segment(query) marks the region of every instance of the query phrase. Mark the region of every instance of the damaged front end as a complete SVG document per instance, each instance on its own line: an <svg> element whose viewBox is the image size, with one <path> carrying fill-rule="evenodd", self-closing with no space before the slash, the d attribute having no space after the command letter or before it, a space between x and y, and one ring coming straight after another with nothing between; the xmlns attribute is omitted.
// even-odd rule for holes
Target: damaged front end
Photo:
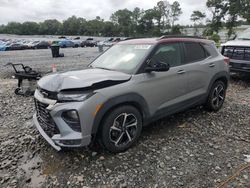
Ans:
<svg viewBox="0 0 250 188"><path fill-rule="evenodd" d="M73 71L66 73L49 75L39 80L37 89L35 92L35 100L36 112L33 117L35 126L48 143L57 150L61 150L61 147L78 147L90 145L91 139L92 126L94 119L93 115L96 111L96 107L103 103L106 100L105 97L98 93L99 89L105 88L126 82L130 79L130 75L115 73L117 75L111 78L110 71L90 69L92 73L97 74L104 73L96 77L90 81L90 75L81 76L86 72L85 70L79 71ZM87 99L91 98L91 100Z"/></svg>

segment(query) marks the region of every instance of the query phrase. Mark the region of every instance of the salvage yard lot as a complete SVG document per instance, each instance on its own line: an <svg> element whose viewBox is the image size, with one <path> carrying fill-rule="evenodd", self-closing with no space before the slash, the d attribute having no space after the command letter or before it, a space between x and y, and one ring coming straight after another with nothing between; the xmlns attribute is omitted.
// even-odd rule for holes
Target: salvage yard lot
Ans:
<svg viewBox="0 0 250 188"><path fill-rule="evenodd" d="M24 63L39 71L46 72L50 71L52 63L56 64L58 70L66 70L84 67L99 54L97 48L80 48L76 49L66 49L60 50L65 54L64 58L53 59L49 50L36 50L0 52L0 184L5 187L75 187L104 185L122 187L211 187L217 187L225 181L239 169L249 164L244 161L246 155L250 155L250 80L235 78L231 80L224 106L218 113L207 112L201 106L160 120L143 129L142 138L132 149L117 155L107 153L97 148L93 150L87 149L77 149L68 151L58 152L46 143L33 126L32 117L34 110L33 97L23 97L14 95L14 90L17 84L16 80L10 78L12 69L3 65L9 62L18 63ZM237 177L228 183L226 187L250 187L250 167L240 173Z"/></svg>

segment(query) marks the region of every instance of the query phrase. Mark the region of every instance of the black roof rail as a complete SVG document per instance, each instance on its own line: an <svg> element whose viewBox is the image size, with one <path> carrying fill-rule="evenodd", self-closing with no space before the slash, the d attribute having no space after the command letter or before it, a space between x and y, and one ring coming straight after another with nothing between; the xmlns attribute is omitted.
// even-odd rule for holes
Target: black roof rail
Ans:
<svg viewBox="0 0 250 188"><path fill-rule="evenodd" d="M194 36L182 35L164 35L159 38L158 39L158 40L170 38L191 38L202 39L206 39L206 38L198 36Z"/></svg>

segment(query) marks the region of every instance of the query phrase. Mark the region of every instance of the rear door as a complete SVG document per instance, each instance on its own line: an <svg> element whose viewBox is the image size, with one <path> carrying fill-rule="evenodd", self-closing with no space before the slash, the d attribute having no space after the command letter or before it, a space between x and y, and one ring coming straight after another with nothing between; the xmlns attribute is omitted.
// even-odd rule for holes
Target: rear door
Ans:
<svg viewBox="0 0 250 188"><path fill-rule="evenodd" d="M183 42L183 44L185 55L184 62L186 65L186 71L187 75L188 83L187 93L189 94L190 98L199 97L207 92L207 87L210 81L210 77L211 73L209 73L215 69L216 65L212 60L209 53L201 43L197 42Z"/></svg>

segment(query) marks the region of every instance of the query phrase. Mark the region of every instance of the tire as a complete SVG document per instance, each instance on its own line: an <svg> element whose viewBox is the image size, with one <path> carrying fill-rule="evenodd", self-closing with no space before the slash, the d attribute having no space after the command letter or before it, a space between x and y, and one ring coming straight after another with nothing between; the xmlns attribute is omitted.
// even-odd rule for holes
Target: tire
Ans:
<svg viewBox="0 0 250 188"><path fill-rule="evenodd" d="M215 111L216 112L222 108L225 98L226 94L226 87L224 82L220 81L216 81L212 86L205 106L207 110L211 111Z"/></svg>
<svg viewBox="0 0 250 188"><path fill-rule="evenodd" d="M104 120L102 126L100 137L101 144L104 148L113 153L117 153L125 151L137 142L142 130L142 117L140 113L135 107L131 106L120 106L122 107L118 107L109 113ZM125 124L123 123L126 116Z"/></svg>

